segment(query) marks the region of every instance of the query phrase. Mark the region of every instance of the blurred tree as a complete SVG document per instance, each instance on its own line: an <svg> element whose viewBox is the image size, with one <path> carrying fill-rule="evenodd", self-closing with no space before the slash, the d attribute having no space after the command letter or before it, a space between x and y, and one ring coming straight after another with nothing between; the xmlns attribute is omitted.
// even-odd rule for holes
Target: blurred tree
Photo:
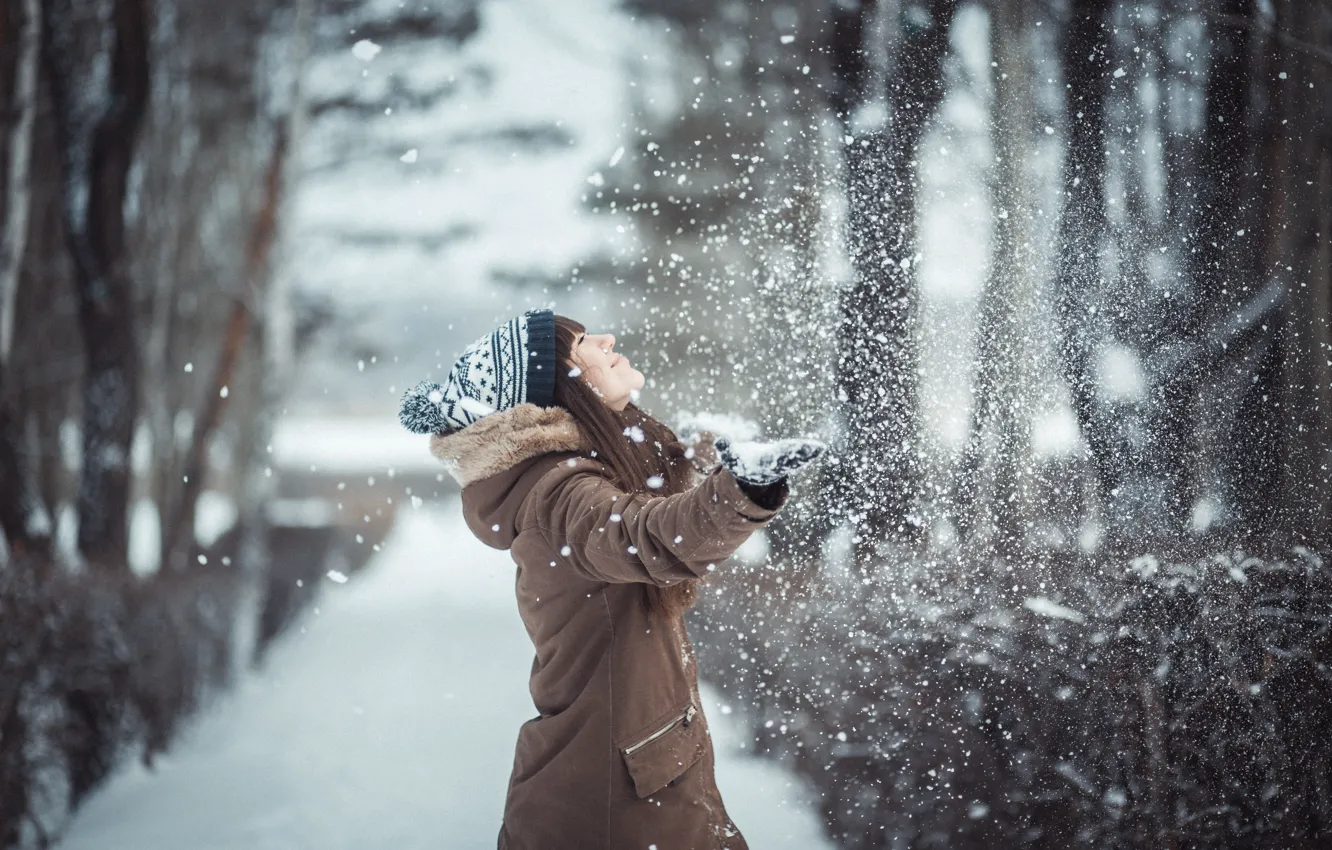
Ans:
<svg viewBox="0 0 1332 850"><path fill-rule="evenodd" d="M1056 255L1054 285L1060 331L1060 351L1064 376L1070 386L1075 414L1092 460L1098 494L1104 505L1113 502L1112 493L1120 489L1129 449L1123 429L1124 419L1113 411L1098 391L1095 359L1109 331L1099 313L1088 313L1086 305L1104 298L1103 266L1109 223L1106 209L1107 135L1106 112L1112 69L1111 0L1090 0L1072 4L1067 22L1061 31L1060 59L1064 78L1064 123L1067 134L1067 146L1062 171L1063 204L1059 224L1059 247Z"/></svg>
<svg viewBox="0 0 1332 850"><path fill-rule="evenodd" d="M880 540L916 541L923 529L916 513L920 496L918 365L914 339L915 267L917 261L917 153L924 130L945 95L942 63L948 44L948 31L958 4L953 0L880 4L872 0L831 4L828 52L830 105L843 125L846 159L849 254L855 270L854 281L842 297L836 370L847 444L833 488L843 514L856 520L855 559L861 570L869 568Z"/></svg>
<svg viewBox="0 0 1332 850"><path fill-rule="evenodd" d="M1261 125L1264 177L1269 181L1258 223L1267 241L1259 257L1263 270L1284 285L1285 296L1273 321L1277 324L1275 368L1254 381L1243 424L1253 427L1236 453L1265 465L1255 471L1262 486L1253 488L1242 514L1249 521L1262 517L1305 545L1318 546L1332 538L1332 279L1332 85L1332 10L1325 4L1278 0L1267 23L1261 18L1253 24L1262 31L1269 61L1265 81L1270 115ZM1276 447L1274 452L1262 452L1262 439ZM1241 465L1237 484L1247 472Z"/></svg>
<svg viewBox="0 0 1332 850"><path fill-rule="evenodd" d="M303 4L282 10L259 0L218 7L183 7L164 17L158 34L162 60L147 142L149 160L162 166L147 171L144 180L144 214L136 220L136 265L144 282L139 300L146 366L156 378L154 392L146 394L142 438L149 448L142 484L143 498L157 510L158 562L177 570L195 561L195 513L200 494L209 489L237 506L245 502L238 477L217 469L216 458L234 454L233 446L260 423L255 419L264 402L253 366L265 357L264 341L253 322L277 306L269 296L268 248L274 235L277 192L290 150L282 137L290 109L287 92L294 86L296 43L303 36L293 23ZM170 206L179 210L175 219L150 212Z"/></svg>
<svg viewBox="0 0 1332 850"><path fill-rule="evenodd" d="M1285 201L1295 166L1289 144L1303 144L1315 171L1327 116L1313 102L1290 114L1289 69L1308 61L1305 79L1314 80L1326 64L1316 45L1320 16L1233 0L1213 11L1170 2L1144 6L1098 3L1073 8L1063 30L1062 58L1068 143L1056 274L1063 366L1095 479L1097 499L1111 548L1187 548L1204 535L1238 540L1269 540L1311 522L1306 499L1326 490L1326 481L1305 481L1302 505L1286 502L1287 487L1302 476L1286 471L1301 427L1326 428L1302 338L1316 346L1324 323L1315 304L1295 305L1299 291L1317 292L1318 263L1289 256L1291 224L1304 215ZM1127 398L1111 384L1124 378L1105 371L1135 365L1142 368L1146 391ZM1284 437L1280 426L1283 398L1294 407L1285 421L1303 423ZM1299 19L1316 42L1302 42L1289 33ZM1119 83L1127 64L1145 72ZM1318 182L1310 170L1300 185L1311 190ZM1164 186L1158 194L1148 187L1158 174ZM1112 198L1104 188L1107 178L1118 186ZM1129 357L1129 366L1109 362L1113 356ZM1288 382L1292 367L1308 377Z"/></svg>
<svg viewBox="0 0 1332 850"><path fill-rule="evenodd" d="M971 431L962 464L964 502L959 506L965 538L1013 557L1023 550L1038 507L1034 502L1034 457L1031 434L1037 386L1037 366L1034 333L1040 289L1036 270L1033 175L1030 164L1035 124L1033 30L1028 3L1018 0L998 0L992 5L990 35L993 87L991 118L995 164L991 199L995 220L990 262L977 330L977 370Z"/></svg>
<svg viewBox="0 0 1332 850"><path fill-rule="evenodd" d="M36 0L11 0L0 5L0 114L7 116L8 131L0 136L0 321L0 479L10 483L0 491L0 528L11 549L20 555L32 545L36 531L33 520L36 505L20 452L23 425L17 395L7 375L10 367L20 269L25 250L30 202L30 168L37 99L41 7Z"/></svg>
<svg viewBox="0 0 1332 850"><path fill-rule="evenodd" d="M42 51L61 159L61 201L64 229L75 275L86 362L83 379L83 446L78 499L80 553L103 569L124 569L128 554L128 517L131 478L130 455L139 400L138 344L133 313L133 286L127 261L125 210L127 185L149 93L149 22L146 0L114 0L109 17L110 62L103 87L98 67L104 27L98 4L70 4L57 0L44 0Z"/></svg>
<svg viewBox="0 0 1332 850"><path fill-rule="evenodd" d="M1332 203L1332 98L1332 9L1288 0L1029 3L987 1L991 71L991 263L978 308L975 411L954 510L977 548L931 550L895 561L887 581L842 582L834 571L785 594L769 576L745 575L742 597L716 604L713 665L767 723L753 730L760 745L794 756L823 792L830 830L845 846L1171 846L1189 840L1201 846L1319 846L1327 821L1319 772L1293 770L1289 759L1307 750L1323 765L1316 715L1299 709L1300 695L1323 689L1322 619L1314 611L1327 588L1332 434ZM889 350L902 271L874 265L901 256L911 220L893 180L912 180L916 163L895 172L890 148L856 144L897 115L874 96L928 66L929 52L894 53L895 40L924 30L922 4L827 3L825 98L840 107L837 156L851 138L846 183L824 201L833 210L845 199L856 287L880 286L881 300L859 305ZM764 77L769 89L728 78L725 93L762 91L765 161L749 173L773 187L756 210L719 206L705 211L735 228L761 218L796 243L828 219L780 205L802 173L819 173L804 163L761 172L774 150L809 152L769 125L792 119L772 85L768 23L754 12L725 22L747 62L741 81ZM1057 371L1065 378L1086 456L1057 467L1035 444L1038 406ZM1053 511L1032 480L1054 468L1077 476L1086 466L1081 535L1047 540L1037 533ZM885 401L879 419L845 420L859 448L900 428ZM1044 368L1045 259L1050 259L1058 370ZM860 558L900 530L864 524ZM719 31L696 4L676 4L680 20ZM660 124L687 123L701 99L685 99ZM1059 202L1058 233L1042 234L1040 215ZM785 296L760 288L753 315ZM848 455L873 472L887 454ZM1287 550L1270 562L1250 556L1260 546ZM996 576L988 568L997 549L1012 570ZM728 307L749 320L749 300Z"/></svg>
<svg viewBox="0 0 1332 850"><path fill-rule="evenodd" d="M237 508L251 537L266 538L268 491L254 486L255 455L263 452L278 389L265 380L288 381L290 370L271 370L291 317L271 285L292 136L302 108L299 80L316 0L284 6L262 0L212 5L164 0L3 0L0 8L0 218L0 441L0 609L23 617L0 616L0 642L19 649L0 660L0 845L8 845L21 821L31 834L52 835L67 813L134 743L144 740L150 753L161 749L203 692L247 664L269 553L253 545L233 567L237 533L218 543L198 538L193 508L205 487ZM163 548L175 548L174 565L192 569L160 570ZM47 799L25 791L40 784Z"/></svg>
<svg viewBox="0 0 1332 850"><path fill-rule="evenodd" d="M1210 350L1208 337L1224 331L1216 323L1238 306L1242 287L1247 288L1255 272L1252 246L1241 223L1247 216L1253 185L1247 178L1252 168L1250 126L1251 61L1245 29L1233 23L1217 26L1209 23L1207 31L1209 54L1204 100L1204 122L1198 149L1198 179L1185 196L1189 204L1189 222L1182 236L1184 273L1188 288L1172 309L1173 342L1184 358L1173 358L1156 371L1159 387L1149 439L1150 464L1161 477L1163 514L1171 520L1167 533L1184 534L1202 490L1198 465L1198 393L1222 363ZM1253 0L1226 0L1221 9L1227 15L1250 16L1254 11Z"/></svg>

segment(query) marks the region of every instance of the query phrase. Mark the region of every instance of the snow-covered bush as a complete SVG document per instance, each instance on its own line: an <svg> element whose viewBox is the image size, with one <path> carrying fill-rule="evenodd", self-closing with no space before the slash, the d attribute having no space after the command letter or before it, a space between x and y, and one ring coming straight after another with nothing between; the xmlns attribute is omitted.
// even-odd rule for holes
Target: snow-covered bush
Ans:
<svg viewBox="0 0 1332 850"><path fill-rule="evenodd" d="M122 760L138 750L146 762L167 745L181 720L198 705L202 695L227 677L238 572L224 567L143 583L129 576L97 573L73 576L35 559L16 559L0 570L0 744L0 847L44 847L54 840L70 811Z"/></svg>
<svg viewBox="0 0 1332 850"><path fill-rule="evenodd" d="M1332 569L1309 549L1295 549L1279 561L1228 553L1184 563L1159 563L1148 557L1111 571L1092 563L1067 564L1061 592L1027 596L983 575L933 584L903 568L871 585L828 583L808 592L780 592L782 585L754 585L768 608L761 620L746 605L709 606L698 634L703 671L719 671L726 689L763 712L753 720L758 750L792 759L824 793L824 812L834 838L847 847L1301 847L1332 838L1332 743L1324 733L1332 714Z"/></svg>

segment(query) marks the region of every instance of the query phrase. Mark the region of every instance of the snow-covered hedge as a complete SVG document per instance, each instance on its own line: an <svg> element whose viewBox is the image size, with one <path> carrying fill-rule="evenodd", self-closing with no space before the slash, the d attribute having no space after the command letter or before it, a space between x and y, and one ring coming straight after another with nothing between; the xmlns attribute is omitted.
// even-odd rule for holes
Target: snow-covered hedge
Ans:
<svg viewBox="0 0 1332 850"><path fill-rule="evenodd" d="M69 575L45 562L16 560L0 568L0 781L0 847L43 847L53 840L71 810L120 760L138 752L147 760L166 746L180 721L196 708L203 694L228 676L238 571L222 568L149 582L105 574Z"/></svg>
<svg viewBox="0 0 1332 850"><path fill-rule="evenodd" d="M1280 561L1228 553L1187 563L1163 563L1144 556L1126 567L1080 562L1043 570L1045 585L1000 569L966 572L957 565L891 569L867 585L851 581L810 584L801 592L774 570L750 574L731 587L763 604L714 602L698 612L697 636L704 674L713 673L739 702L760 705L753 722L758 750L793 759L825 795L824 812L832 835L845 847L1308 847L1332 840L1332 713L1332 569L1309 549L1295 549Z"/></svg>
<svg viewBox="0 0 1332 850"><path fill-rule="evenodd" d="M171 745L178 728L210 694L220 690L295 623L317 595L321 577L332 567L350 574L362 567L391 524L391 513L378 523L348 528L279 526L269 530L274 564L266 576L254 576L216 555L187 571L159 573L149 578L91 570L76 575L45 560L19 558L0 565L0 848L43 848L56 841L75 807L120 763L136 757L149 764ZM228 534L217 545L235 552L236 541ZM364 545L354 540L360 532L373 535ZM257 593L243 583L258 581Z"/></svg>

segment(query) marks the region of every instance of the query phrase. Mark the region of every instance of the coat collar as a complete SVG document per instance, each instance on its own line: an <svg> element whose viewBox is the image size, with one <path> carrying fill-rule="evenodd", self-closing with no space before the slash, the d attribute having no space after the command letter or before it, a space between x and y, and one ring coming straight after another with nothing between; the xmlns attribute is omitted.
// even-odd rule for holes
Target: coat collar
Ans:
<svg viewBox="0 0 1332 850"><path fill-rule="evenodd" d="M587 450L588 444L572 415L562 407L541 407L528 402L483 417L465 428L446 434L432 435L430 443L431 454L438 458L461 487L502 472L532 457L552 452Z"/></svg>

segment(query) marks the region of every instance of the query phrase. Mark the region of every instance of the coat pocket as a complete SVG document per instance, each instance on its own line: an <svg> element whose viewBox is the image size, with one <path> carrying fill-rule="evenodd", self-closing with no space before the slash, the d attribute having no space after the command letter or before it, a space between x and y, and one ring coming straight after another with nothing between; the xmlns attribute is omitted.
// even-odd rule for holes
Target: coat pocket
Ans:
<svg viewBox="0 0 1332 850"><path fill-rule="evenodd" d="M667 786L670 782L683 774L701 758L708 745L706 725L691 702L668 722L638 740L620 748L638 797L645 798Z"/></svg>

